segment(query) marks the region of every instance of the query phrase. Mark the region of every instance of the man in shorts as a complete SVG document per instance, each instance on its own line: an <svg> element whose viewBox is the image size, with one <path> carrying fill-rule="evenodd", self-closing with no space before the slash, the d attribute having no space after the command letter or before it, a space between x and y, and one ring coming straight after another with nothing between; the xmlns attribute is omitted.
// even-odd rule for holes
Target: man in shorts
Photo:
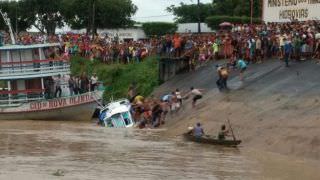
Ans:
<svg viewBox="0 0 320 180"><path fill-rule="evenodd" d="M205 91L202 89L195 89L193 86L192 88L191 86L190 91L187 95L188 96L192 94L193 95L192 104L193 109L196 105L197 100L202 99L202 91Z"/></svg>
<svg viewBox="0 0 320 180"><path fill-rule="evenodd" d="M228 78L229 74L228 69L225 67L221 66L217 66L217 71L219 78L216 83L220 91L224 90L228 90L227 83Z"/></svg>

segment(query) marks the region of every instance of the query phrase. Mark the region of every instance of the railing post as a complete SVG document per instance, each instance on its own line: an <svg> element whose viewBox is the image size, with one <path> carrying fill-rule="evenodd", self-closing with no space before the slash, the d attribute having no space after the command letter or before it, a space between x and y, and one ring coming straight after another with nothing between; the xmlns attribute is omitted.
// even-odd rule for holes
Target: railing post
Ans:
<svg viewBox="0 0 320 180"><path fill-rule="evenodd" d="M9 79L7 82L9 94L8 95L8 99L9 97L8 102L10 106L11 103L11 93L10 95L11 87L11 82Z"/></svg>
<svg viewBox="0 0 320 180"><path fill-rule="evenodd" d="M45 89L44 84L44 79L42 77L41 80L42 93L41 93L44 98L45 96L45 92L43 90Z"/></svg>

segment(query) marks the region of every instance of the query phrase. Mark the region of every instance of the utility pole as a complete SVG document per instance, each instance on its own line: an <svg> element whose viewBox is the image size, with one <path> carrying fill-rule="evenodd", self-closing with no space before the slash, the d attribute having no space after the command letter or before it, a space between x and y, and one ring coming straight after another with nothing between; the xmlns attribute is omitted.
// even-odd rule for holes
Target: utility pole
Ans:
<svg viewBox="0 0 320 180"><path fill-rule="evenodd" d="M200 0L197 0L197 8L198 22L198 32L200 35L201 31L201 15L199 14L201 14L200 10L201 12L200 7Z"/></svg>
<svg viewBox="0 0 320 180"><path fill-rule="evenodd" d="M251 26L253 23L253 2L254 4L253 0L250 0L250 20Z"/></svg>
<svg viewBox="0 0 320 180"><path fill-rule="evenodd" d="M95 6L96 1L94 0L92 0L92 20L91 24L92 22L91 26L92 34L92 39L94 39L95 35L95 8L96 4Z"/></svg>
<svg viewBox="0 0 320 180"><path fill-rule="evenodd" d="M16 19L15 23L16 27L15 26L16 35L16 39L18 39L18 12L19 4L18 3L20 2L16 1L16 13L15 11L16 15Z"/></svg>

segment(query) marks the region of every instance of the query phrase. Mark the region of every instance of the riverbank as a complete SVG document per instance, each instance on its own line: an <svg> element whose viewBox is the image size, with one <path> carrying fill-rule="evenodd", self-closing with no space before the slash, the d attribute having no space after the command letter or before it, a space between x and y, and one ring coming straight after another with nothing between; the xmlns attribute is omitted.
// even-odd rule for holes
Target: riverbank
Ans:
<svg viewBox="0 0 320 180"><path fill-rule="evenodd" d="M116 99L127 97L128 89L131 83L137 83L137 92L144 96L148 96L159 84L158 79L158 60L156 56L146 58L142 62L138 63L122 64L117 63L115 64L106 64L101 62L97 60L91 61L87 59L76 56L71 58L71 71L73 76L80 76L84 71L87 75L91 75L95 72L99 78L99 81L103 82L106 88L104 95L104 100L109 101L111 98Z"/></svg>
<svg viewBox="0 0 320 180"><path fill-rule="evenodd" d="M215 83L217 76L213 64L199 69L195 73L179 75L170 81L157 88L154 94L158 95L176 88L184 90L188 90L190 86L206 89L206 93L195 109L192 109L190 100L185 101L183 109L178 113L171 116L165 125L168 130L165 135L169 137L180 135L185 132L188 126L192 126L197 122L201 122L207 134L217 134L220 127L229 118L232 123L236 136L243 141L242 146L245 147L278 153L285 155L320 161L320 128L319 119L320 97L319 93L320 88L320 84L317 79L320 75L319 68L314 62L295 63L289 68L285 68L281 62L277 61L269 61L262 64L249 66L244 83L240 82L237 74L233 74L229 81L229 86L232 90L228 93L220 93L216 88Z"/></svg>

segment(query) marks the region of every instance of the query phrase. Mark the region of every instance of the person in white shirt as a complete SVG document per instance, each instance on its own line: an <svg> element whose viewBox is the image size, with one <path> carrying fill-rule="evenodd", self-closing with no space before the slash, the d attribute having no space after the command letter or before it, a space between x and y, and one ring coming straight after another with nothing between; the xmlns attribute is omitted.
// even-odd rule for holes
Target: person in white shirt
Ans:
<svg viewBox="0 0 320 180"><path fill-rule="evenodd" d="M181 93L179 89L176 89L175 94L177 98L179 103L180 103L180 107L182 104L182 97Z"/></svg>
<svg viewBox="0 0 320 180"><path fill-rule="evenodd" d="M95 89L98 84L97 85L98 81L98 76L97 78L96 73L94 73L90 80L90 89L91 91L95 91Z"/></svg>
<svg viewBox="0 0 320 180"><path fill-rule="evenodd" d="M192 103L192 107L195 108L197 100L202 99L202 91L205 91L202 89L195 89L193 86L192 88L191 86L190 91L191 92L187 93L186 97L192 94L193 96Z"/></svg>

